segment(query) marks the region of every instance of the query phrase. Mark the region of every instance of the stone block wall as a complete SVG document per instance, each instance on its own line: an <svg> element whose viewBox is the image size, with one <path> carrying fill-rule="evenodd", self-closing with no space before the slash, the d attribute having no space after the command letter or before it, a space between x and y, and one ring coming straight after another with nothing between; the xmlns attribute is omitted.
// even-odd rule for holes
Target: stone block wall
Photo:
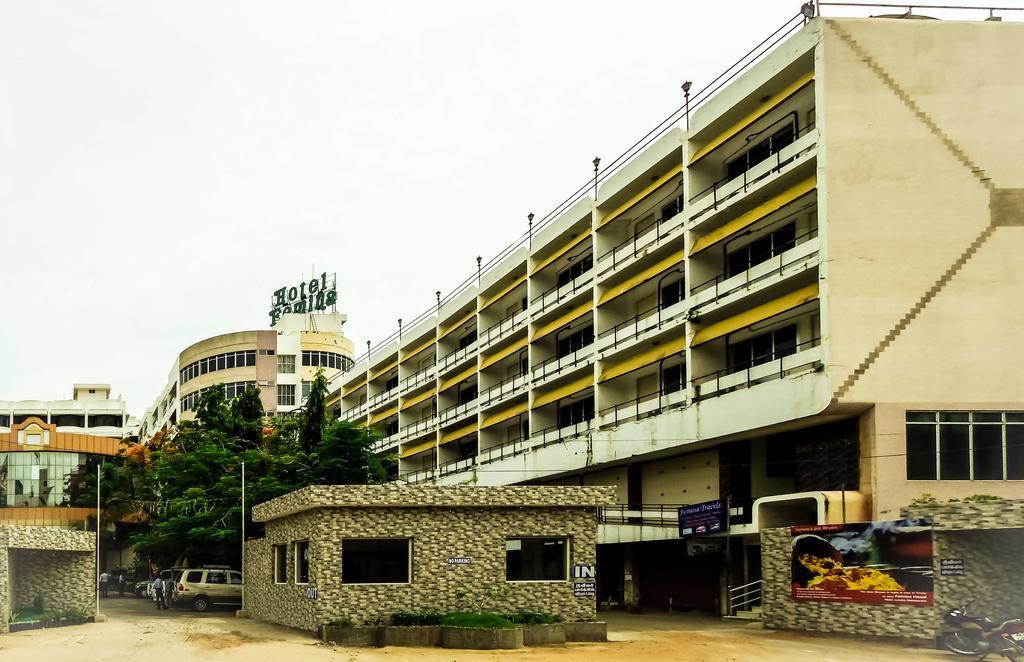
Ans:
<svg viewBox="0 0 1024 662"><path fill-rule="evenodd" d="M466 505L415 507L407 503L406 507L345 507L308 510L268 521L265 539L247 542L245 553L246 609L256 618L308 630L343 616L355 623L387 623L392 613L403 610L481 610L503 612L520 608L558 613L568 620L592 620L596 615L595 599L573 597L572 564L596 564L596 507L544 505L523 507ZM345 538L404 537L412 538L412 572L410 584L342 585L341 557ZM520 536L569 537L569 579L556 582L506 582L505 539ZM310 585L318 588L317 600L308 599L305 585L295 585L292 541L310 540ZM273 582L273 544L288 544L288 582L284 585ZM456 565L447 563L448 557L471 557L472 564ZM597 497L603 500L604 488L598 488Z"/></svg>

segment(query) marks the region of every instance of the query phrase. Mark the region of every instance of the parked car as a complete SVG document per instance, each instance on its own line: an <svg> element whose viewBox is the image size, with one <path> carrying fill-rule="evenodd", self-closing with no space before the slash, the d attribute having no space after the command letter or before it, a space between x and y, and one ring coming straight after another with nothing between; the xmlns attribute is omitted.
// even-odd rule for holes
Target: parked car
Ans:
<svg viewBox="0 0 1024 662"><path fill-rule="evenodd" d="M242 580L241 573L226 566L204 566L200 568L183 569L176 584L172 601L175 606L191 606L194 610L204 612L212 605L240 605L242 598Z"/></svg>
<svg viewBox="0 0 1024 662"><path fill-rule="evenodd" d="M144 580L135 583L133 589L134 595L139 598L150 596L152 584L152 580Z"/></svg>

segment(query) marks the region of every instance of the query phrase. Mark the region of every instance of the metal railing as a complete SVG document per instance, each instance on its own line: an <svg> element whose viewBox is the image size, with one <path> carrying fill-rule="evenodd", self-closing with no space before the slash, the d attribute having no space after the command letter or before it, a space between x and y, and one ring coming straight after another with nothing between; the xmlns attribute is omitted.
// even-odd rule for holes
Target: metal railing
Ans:
<svg viewBox="0 0 1024 662"><path fill-rule="evenodd" d="M477 341L475 340L465 346L447 354L437 361L437 365L438 371L444 371L451 367L456 365L463 361L476 352Z"/></svg>
<svg viewBox="0 0 1024 662"><path fill-rule="evenodd" d="M592 428L593 419L588 419L566 426L550 426L530 435L529 439L533 443L533 447L539 448L575 438L589 432Z"/></svg>
<svg viewBox="0 0 1024 662"><path fill-rule="evenodd" d="M683 387L673 391L655 391L601 410L599 414L601 426L611 425L612 426L658 414L668 410L687 407L687 400ZM678 393L683 393L673 398L669 397ZM610 416L612 420L605 420Z"/></svg>
<svg viewBox="0 0 1024 662"><path fill-rule="evenodd" d="M733 616L744 607L748 609L761 604L762 596L762 580L757 580L740 586L734 587L729 589L728 604L729 615Z"/></svg>
<svg viewBox="0 0 1024 662"><path fill-rule="evenodd" d="M526 323L528 310L522 309L515 312L492 325L479 336L477 342L480 348L498 340L506 334L515 330Z"/></svg>
<svg viewBox="0 0 1024 662"><path fill-rule="evenodd" d="M470 457L447 461L438 465L437 474L439 477L465 470L472 466L476 463L476 455Z"/></svg>
<svg viewBox="0 0 1024 662"><path fill-rule="evenodd" d="M816 338L795 345L795 351L784 354L773 352L770 359L758 364L751 363L741 366L732 366L704 375L693 380L695 391L694 400L698 401L708 397L746 388L765 382L783 378L790 374L816 369L822 365L820 359L816 359L795 365L785 366L785 359L797 355L801 352L820 345L821 339ZM726 385L722 386L723 378L744 375L739 379L730 379ZM767 370L773 363L777 364L777 370ZM707 384L714 384L710 388Z"/></svg>
<svg viewBox="0 0 1024 662"><path fill-rule="evenodd" d="M697 310L710 306L727 296L741 290L748 289L752 286L764 280L781 275L787 267L807 261L817 253L793 256L791 251L818 236L816 228L796 238L798 243L782 252L772 256L765 260L749 266L746 270L731 275L721 274L701 283L693 288L691 294L698 294L713 287L715 291L713 297L696 305ZM750 277L750 271L755 267L771 263L773 258L778 258L778 265L769 271L754 277ZM739 275L746 275L747 277L735 285L723 290L719 290L719 285ZM805 241L798 241L803 237Z"/></svg>
<svg viewBox="0 0 1024 662"><path fill-rule="evenodd" d="M582 363L587 362L593 357L594 351L594 342L593 341L568 355L552 357L544 361L533 367L532 374L534 380L540 380L550 375L558 374L564 370L572 368Z"/></svg>
<svg viewBox="0 0 1024 662"><path fill-rule="evenodd" d="M684 307L672 315L663 315L664 311L687 300L683 299L666 306L659 305L640 312L635 316L600 333L597 338L603 343L610 335L613 340L607 348L616 348L620 343L632 340L642 333L653 329L660 328L664 325L675 320L680 317L685 318L688 312L688 308Z"/></svg>
<svg viewBox="0 0 1024 662"><path fill-rule="evenodd" d="M488 448L480 450L477 456L478 463L487 463L503 459L524 453L531 449L534 445L522 437L518 437Z"/></svg>
<svg viewBox="0 0 1024 662"><path fill-rule="evenodd" d="M678 528L679 524L679 508L686 504L652 504L628 505L621 504L612 506L604 506L599 509L598 522L602 524L638 524L656 526L668 526Z"/></svg>
<svg viewBox="0 0 1024 662"><path fill-rule="evenodd" d="M372 408L397 397L399 388L395 387L377 394L370 398L367 405Z"/></svg>
<svg viewBox="0 0 1024 662"><path fill-rule="evenodd" d="M531 313L535 316L544 313L551 306L560 302L566 297L570 297L585 289L589 289L589 286L593 280L593 266L567 283L552 287L531 301Z"/></svg>
<svg viewBox="0 0 1024 662"><path fill-rule="evenodd" d="M384 437L376 442L372 447L372 452L377 453L381 452L388 448L398 445L399 441L399 436L397 433Z"/></svg>
<svg viewBox="0 0 1024 662"><path fill-rule="evenodd" d="M520 373L507 378L504 380L483 390L479 396L480 406L484 407L501 400L505 397L524 391L528 380L528 373Z"/></svg>
<svg viewBox="0 0 1024 662"><path fill-rule="evenodd" d="M438 425L438 416L432 415L418 420L402 428L400 432L401 438L405 439L412 436L425 432Z"/></svg>
<svg viewBox="0 0 1024 662"><path fill-rule="evenodd" d="M365 416L367 412L368 407L367 403L362 403L344 411L339 414L339 418L345 420L350 421L361 416ZM363 410L361 414L359 410Z"/></svg>
<svg viewBox="0 0 1024 662"><path fill-rule="evenodd" d="M680 203L675 214L665 217L660 217L651 225L639 232L625 239L615 246L601 254L597 259L599 269L610 256L612 264L600 270L599 275L603 275L619 266L619 262L636 257L641 249L646 248L651 244L658 244L663 238L680 234L685 225L680 215L683 210L682 195L674 193L658 201L659 203L665 200L678 195ZM664 230L664 226L677 219L680 219L671 230Z"/></svg>
<svg viewBox="0 0 1024 662"><path fill-rule="evenodd" d="M435 477L436 473L435 467L429 467L411 472L400 475L398 479L400 482L413 483L431 479Z"/></svg>
<svg viewBox="0 0 1024 662"><path fill-rule="evenodd" d="M448 407L441 411L439 415L440 423L442 425L468 414L472 411L476 409L479 398L474 398L466 403L457 403Z"/></svg>
<svg viewBox="0 0 1024 662"><path fill-rule="evenodd" d="M402 390L404 391L421 385L434 376L437 366L435 363L402 380Z"/></svg>

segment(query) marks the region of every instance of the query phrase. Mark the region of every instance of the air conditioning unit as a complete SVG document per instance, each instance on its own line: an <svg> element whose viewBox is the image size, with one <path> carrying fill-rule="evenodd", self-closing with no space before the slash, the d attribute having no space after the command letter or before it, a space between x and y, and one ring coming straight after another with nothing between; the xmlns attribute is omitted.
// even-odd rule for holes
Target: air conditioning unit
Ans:
<svg viewBox="0 0 1024 662"><path fill-rule="evenodd" d="M274 382L266 380L259 380L258 385L262 387L265 386L267 387L274 386Z"/></svg>

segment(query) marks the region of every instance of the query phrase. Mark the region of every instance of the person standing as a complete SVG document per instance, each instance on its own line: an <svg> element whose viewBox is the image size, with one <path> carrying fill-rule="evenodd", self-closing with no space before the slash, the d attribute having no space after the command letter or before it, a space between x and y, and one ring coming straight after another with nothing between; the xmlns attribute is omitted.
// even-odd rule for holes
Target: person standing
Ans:
<svg viewBox="0 0 1024 662"><path fill-rule="evenodd" d="M125 583L125 579L123 571L118 575L118 584L119 598L123 598L124 596Z"/></svg>
<svg viewBox="0 0 1024 662"><path fill-rule="evenodd" d="M103 572L99 578L99 584L100 594L103 599L107 597L108 584L110 580L110 576L107 572Z"/></svg>
<svg viewBox="0 0 1024 662"><path fill-rule="evenodd" d="M162 608L166 610L168 608L164 598L164 580L158 575L154 581L153 585L156 603L158 611Z"/></svg>

